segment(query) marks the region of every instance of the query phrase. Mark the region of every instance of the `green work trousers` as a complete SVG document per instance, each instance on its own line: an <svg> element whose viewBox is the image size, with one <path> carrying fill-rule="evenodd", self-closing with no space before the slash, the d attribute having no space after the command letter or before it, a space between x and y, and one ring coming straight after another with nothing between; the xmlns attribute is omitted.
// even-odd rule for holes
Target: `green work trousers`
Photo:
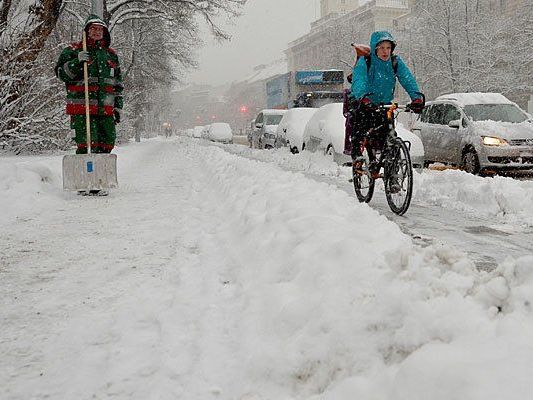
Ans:
<svg viewBox="0 0 533 400"><path fill-rule="evenodd" d="M114 118L111 116L101 116L91 115L90 118L91 142L91 153L110 153L114 146L116 138L116 132ZM86 123L86 115L71 115L71 126L75 131L75 137L74 139L77 144L76 154L87 154Z"/></svg>

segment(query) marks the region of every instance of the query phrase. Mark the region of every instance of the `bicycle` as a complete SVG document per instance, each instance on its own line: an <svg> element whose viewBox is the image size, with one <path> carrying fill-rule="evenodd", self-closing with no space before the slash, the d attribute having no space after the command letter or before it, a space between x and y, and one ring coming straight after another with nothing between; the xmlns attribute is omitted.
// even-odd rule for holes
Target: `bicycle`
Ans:
<svg viewBox="0 0 533 400"><path fill-rule="evenodd" d="M386 113L388 125L383 147L379 148L379 139L372 134L384 126L372 129L365 135L361 143L361 149L362 159L352 162L352 173L355 192L359 201L369 203L373 196L376 180L382 178L384 182L385 192L389 207L396 215L403 215L409 208L412 196L413 184L413 171L410 156L411 143L400 138L396 135L395 120L400 111L410 111L409 106L394 104L388 105L379 105L378 110Z"/></svg>

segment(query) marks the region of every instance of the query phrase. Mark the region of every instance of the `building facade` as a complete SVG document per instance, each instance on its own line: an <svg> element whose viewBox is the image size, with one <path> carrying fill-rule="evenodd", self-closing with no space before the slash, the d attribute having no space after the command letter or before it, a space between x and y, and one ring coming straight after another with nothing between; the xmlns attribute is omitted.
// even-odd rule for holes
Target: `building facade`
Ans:
<svg viewBox="0 0 533 400"><path fill-rule="evenodd" d="M321 18L325 17L330 14L343 14L350 11L357 9L359 6L359 0L321 0Z"/></svg>
<svg viewBox="0 0 533 400"><path fill-rule="evenodd" d="M289 71L324 69L342 69L348 74L353 64L354 53L350 43L369 43L371 33L376 30L389 30L393 28L394 20L409 12L409 0L372 0L362 5L341 14L342 4L337 1L328 2L324 0L322 18L311 24L311 32L290 43L288 48L285 52L287 57Z"/></svg>

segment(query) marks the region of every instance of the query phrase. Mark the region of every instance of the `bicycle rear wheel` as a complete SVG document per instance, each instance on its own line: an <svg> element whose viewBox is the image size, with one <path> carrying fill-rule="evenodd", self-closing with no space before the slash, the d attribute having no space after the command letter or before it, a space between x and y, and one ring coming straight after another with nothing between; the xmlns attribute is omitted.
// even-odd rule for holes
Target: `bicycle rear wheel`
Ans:
<svg viewBox="0 0 533 400"><path fill-rule="evenodd" d="M375 180L371 176L369 169L369 158L366 149L363 155L364 159L358 166L354 161L352 168L353 181L355 192L357 197L360 202L370 202L373 196L375 184Z"/></svg>
<svg viewBox="0 0 533 400"><path fill-rule="evenodd" d="M413 171L409 151L405 143L400 138L396 138L390 149L392 155L385 171L384 182L387 201L391 210L398 215L403 215L409 208L412 196L413 184Z"/></svg>

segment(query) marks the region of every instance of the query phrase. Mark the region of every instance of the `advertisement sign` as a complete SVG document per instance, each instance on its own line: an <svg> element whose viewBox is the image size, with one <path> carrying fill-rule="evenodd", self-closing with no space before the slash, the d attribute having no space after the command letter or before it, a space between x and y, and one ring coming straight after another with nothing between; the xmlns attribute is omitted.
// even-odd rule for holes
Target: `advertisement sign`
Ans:
<svg viewBox="0 0 533 400"><path fill-rule="evenodd" d="M295 80L297 84L302 85L309 85L332 84L343 84L344 80L344 74L342 70L328 70L324 71L320 70L316 70L314 71L297 71L295 76Z"/></svg>
<svg viewBox="0 0 533 400"><path fill-rule="evenodd" d="M289 87L290 73L288 73L270 80L266 83L267 99L267 107L272 108L287 107L287 103Z"/></svg>

